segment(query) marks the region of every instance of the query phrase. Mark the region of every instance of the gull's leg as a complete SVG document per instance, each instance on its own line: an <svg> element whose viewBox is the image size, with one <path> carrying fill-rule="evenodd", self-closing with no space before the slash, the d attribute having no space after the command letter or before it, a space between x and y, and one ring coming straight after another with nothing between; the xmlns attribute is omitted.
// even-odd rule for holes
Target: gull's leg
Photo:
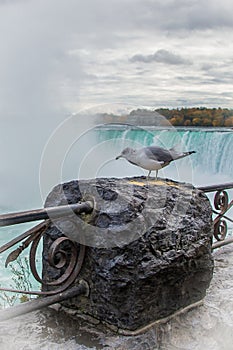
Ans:
<svg viewBox="0 0 233 350"><path fill-rule="evenodd" d="M157 182L158 174L158 170L156 170L156 180Z"/></svg>
<svg viewBox="0 0 233 350"><path fill-rule="evenodd" d="M149 180L150 175L151 171L152 170L150 170L147 177L147 180Z"/></svg>

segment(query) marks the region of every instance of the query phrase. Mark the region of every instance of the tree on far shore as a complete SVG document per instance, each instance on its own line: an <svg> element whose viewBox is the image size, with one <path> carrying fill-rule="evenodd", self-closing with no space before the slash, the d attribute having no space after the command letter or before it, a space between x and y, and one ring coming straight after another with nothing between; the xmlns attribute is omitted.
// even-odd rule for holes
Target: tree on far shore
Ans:
<svg viewBox="0 0 233 350"><path fill-rule="evenodd" d="M171 109L163 108L154 110L159 113L168 119L171 124L175 126L194 126L217 127L233 127L233 110L221 108L192 107L192 108Z"/></svg>

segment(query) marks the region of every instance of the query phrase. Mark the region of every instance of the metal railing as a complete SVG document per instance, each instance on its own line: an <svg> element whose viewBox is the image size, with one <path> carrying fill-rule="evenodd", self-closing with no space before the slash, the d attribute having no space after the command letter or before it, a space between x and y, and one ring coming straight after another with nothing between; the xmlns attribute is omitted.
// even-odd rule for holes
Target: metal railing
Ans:
<svg viewBox="0 0 233 350"><path fill-rule="evenodd" d="M230 210L233 206L233 200L230 200L227 190L233 189L233 183L226 183L224 184L214 185L202 187L198 187L198 189L206 193L216 192L214 196L212 207L213 217L214 215L213 222L213 226L214 230L213 234L216 241L212 245L212 249L214 249L233 243L233 237L227 236L228 232L228 227L227 222L233 223L233 219L226 215Z"/></svg>
<svg viewBox="0 0 233 350"><path fill-rule="evenodd" d="M58 281L44 282L37 271L36 264L36 256L39 243L45 231L50 227L51 223L50 216L54 219L58 218L67 217L71 212L79 215L84 213L88 214L93 211L94 205L91 201L89 201L64 206L52 207L15 213L12 214L0 215L0 227L41 220L45 220L44 221L8 242L0 247L0 254L11 248L17 244L22 243L16 249L10 252L6 259L5 268L11 262L15 261L24 250L30 246L29 261L30 269L34 277L42 286L42 291L32 291L0 287L0 291L6 291L25 294L50 296L62 293L69 288L76 279L81 269L83 263L85 252L85 246L73 241L65 236L59 237L52 243L48 253L48 260L50 265L59 269L62 267L63 271L62 276L59 276ZM227 184L214 185L197 188L206 193L216 192L214 196L212 208L213 214L213 224L214 230L213 234L215 241L211 247L215 249L227 244L233 243L233 237L227 237L228 230L227 221L233 223L233 220L227 215L229 211L233 206L233 200L229 201L229 196L226 190L233 189L233 183L225 183Z"/></svg>
<svg viewBox="0 0 233 350"><path fill-rule="evenodd" d="M1 287L0 291L19 293L34 295L42 295L47 296L60 294L70 287L77 277L81 269L85 253L85 246L77 243L67 237L59 237L52 242L48 252L48 264L56 268L63 270L62 275L56 280L48 282L43 281L37 270L36 263L37 250L41 239L45 231L51 226L51 222L50 218L54 220L71 215L71 213L79 215L84 213L89 215L93 210L93 203L90 201L83 202L74 204L27 211L3 215L0 215L0 227L35 221L44 220L44 221L20 235L0 247L0 254L11 248L17 244L22 243L16 249L10 252L5 261L5 267L7 267L9 263L15 261L24 250L30 246L29 261L30 269L34 277L42 286L43 291L23 290ZM54 289L48 288L52 286Z"/></svg>

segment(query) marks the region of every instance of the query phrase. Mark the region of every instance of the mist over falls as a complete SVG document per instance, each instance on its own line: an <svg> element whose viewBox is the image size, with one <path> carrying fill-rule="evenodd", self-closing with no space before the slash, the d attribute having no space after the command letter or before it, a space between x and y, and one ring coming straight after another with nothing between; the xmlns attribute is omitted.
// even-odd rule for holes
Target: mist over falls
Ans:
<svg viewBox="0 0 233 350"><path fill-rule="evenodd" d="M51 160L46 167L45 178L50 180L43 193L45 197L57 183L64 182L75 179L84 179L100 177L119 177L148 175L146 171L130 164L123 159L116 161L115 157L127 146L138 148L154 144L166 148L170 148L176 145L181 151L197 151L188 157L173 162L167 167L159 171L159 177L172 179L178 181L191 183L195 186L232 182L233 165L231 154L233 147L232 131L228 129L167 128L163 129L150 127L146 128L126 125L118 126L109 124L102 127L92 127L80 136L76 138L79 126L79 122L71 125L72 135L76 142L70 143L70 131L65 137L62 130L51 156ZM3 133L1 142L9 142L1 161L0 182L0 190L1 194L0 205L2 211L19 210L42 206L46 198L41 198L39 178L41 155L45 138L29 149L28 144L22 135L15 136L13 131L6 134L12 134L12 140L7 140ZM59 175L59 180L51 175L56 160L63 152L65 156L60 162L62 167L58 169ZM66 136L67 142L63 140Z"/></svg>

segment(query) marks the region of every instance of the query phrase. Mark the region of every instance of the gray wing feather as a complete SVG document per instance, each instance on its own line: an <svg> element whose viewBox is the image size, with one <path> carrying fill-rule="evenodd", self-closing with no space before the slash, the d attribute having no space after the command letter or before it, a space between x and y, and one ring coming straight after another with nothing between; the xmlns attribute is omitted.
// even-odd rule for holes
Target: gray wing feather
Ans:
<svg viewBox="0 0 233 350"><path fill-rule="evenodd" d="M150 158L160 162L166 162L164 163L170 162L174 159L169 151L170 150L167 150L157 146L151 146L147 147L144 147L144 151L146 155Z"/></svg>

